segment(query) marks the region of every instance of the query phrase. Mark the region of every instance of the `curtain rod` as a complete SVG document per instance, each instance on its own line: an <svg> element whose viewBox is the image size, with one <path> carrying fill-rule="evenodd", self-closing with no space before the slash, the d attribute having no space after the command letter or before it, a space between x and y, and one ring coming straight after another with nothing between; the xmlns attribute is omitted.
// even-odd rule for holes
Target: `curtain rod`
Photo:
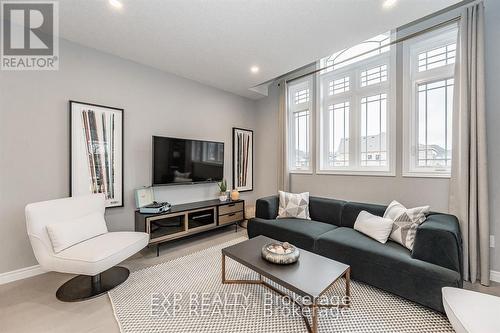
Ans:
<svg viewBox="0 0 500 333"><path fill-rule="evenodd" d="M298 76L294 78L284 81L287 83L292 82L319 72L332 67L349 61L362 56L381 49L390 46L397 44L416 37L429 32L436 30L444 26L446 26L454 22L460 21L460 16L458 16L442 22L429 27L419 31L400 38L390 42L389 44L375 48L352 57L344 60L335 64L329 65Z"/></svg>

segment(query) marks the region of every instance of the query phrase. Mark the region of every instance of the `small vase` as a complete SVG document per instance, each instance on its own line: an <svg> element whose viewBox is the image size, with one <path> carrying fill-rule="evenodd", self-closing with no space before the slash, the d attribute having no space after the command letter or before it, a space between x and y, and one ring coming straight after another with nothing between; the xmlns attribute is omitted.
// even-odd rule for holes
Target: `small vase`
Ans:
<svg viewBox="0 0 500 333"><path fill-rule="evenodd" d="M219 196L219 200L222 202L223 202L227 201L228 197L226 193L225 192L221 192Z"/></svg>
<svg viewBox="0 0 500 333"><path fill-rule="evenodd" d="M238 201L240 197L240 193L235 189L231 191L231 200L236 201L237 199Z"/></svg>

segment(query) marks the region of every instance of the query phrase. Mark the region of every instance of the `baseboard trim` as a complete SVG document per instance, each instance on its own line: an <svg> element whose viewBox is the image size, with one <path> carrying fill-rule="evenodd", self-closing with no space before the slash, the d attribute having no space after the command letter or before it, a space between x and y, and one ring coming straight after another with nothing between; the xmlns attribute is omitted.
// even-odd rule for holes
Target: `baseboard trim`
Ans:
<svg viewBox="0 0 500 333"><path fill-rule="evenodd" d="M491 270L490 273L490 280L496 282L500 283L500 271L495 271Z"/></svg>
<svg viewBox="0 0 500 333"><path fill-rule="evenodd" d="M33 266L27 267L12 271L3 273L0 273L0 285L15 281L20 280L38 275L42 274L46 272L39 266L41 265L35 265Z"/></svg>

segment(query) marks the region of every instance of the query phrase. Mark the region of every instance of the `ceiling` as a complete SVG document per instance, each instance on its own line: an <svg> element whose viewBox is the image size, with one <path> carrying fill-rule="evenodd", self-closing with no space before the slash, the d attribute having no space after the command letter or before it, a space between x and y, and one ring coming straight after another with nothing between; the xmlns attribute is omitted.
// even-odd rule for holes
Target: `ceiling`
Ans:
<svg viewBox="0 0 500 333"><path fill-rule="evenodd" d="M60 0L60 36L81 44L240 95L251 98L263 97L249 88L310 63L317 59L380 33L407 23L458 2L460 0L400 0L390 9L383 9L384 0L144 0L120 0L123 6L120 10L112 7L107 0ZM250 67L255 65L260 67L259 74L250 73Z"/></svg>

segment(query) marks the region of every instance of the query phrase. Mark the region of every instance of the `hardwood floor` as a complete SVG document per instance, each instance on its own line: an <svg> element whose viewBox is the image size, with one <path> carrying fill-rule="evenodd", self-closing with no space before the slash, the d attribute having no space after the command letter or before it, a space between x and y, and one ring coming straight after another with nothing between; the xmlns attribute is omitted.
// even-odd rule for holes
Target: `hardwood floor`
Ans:
<svg viewBox="0 0 500 333"><path fill-rule="evenodd" d="M62 303L56 299L55 294L58 287L73 275L51 272L34 277L0 286L0 332L4 333L11 332L53 332L70 333L89 332L120 332L115 319L109 298L105 296L83 302L73 303ZM147 249L121 264L133 271L147 267L201 250L239 237L246 236L246 229L240 229L236 234L233 226L224 229L173 242L161 247L161 254L157 258L155 248ZM494 283L489 287L467 284L465 288L495 295L500 296L500 284Z"/></svg>

